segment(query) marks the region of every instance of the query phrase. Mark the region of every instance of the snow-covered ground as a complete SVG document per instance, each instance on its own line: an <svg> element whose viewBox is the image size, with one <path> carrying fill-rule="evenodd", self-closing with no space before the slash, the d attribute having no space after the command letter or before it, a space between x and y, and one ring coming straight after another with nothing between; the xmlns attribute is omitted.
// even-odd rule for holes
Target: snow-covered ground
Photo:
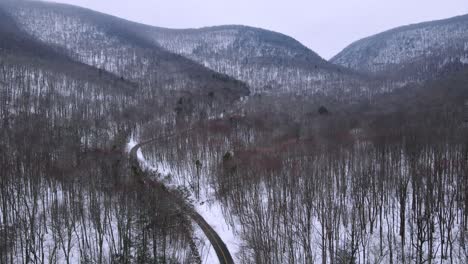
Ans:
<svg viewBox="0 0 468 264"><path fill-rule="evenodd" d="M213 197L213 195L208 196L208 197L203 195L194 205L197 211L218 234L221 238L228 248L234 259L235 259L235 255L239 250L241 243L238 233L240 228L236 223L234 227L229 224L223 212L223 207L221 203L215 199L209 197ZM206 254L207 256L204 263L218 263L218 259L214 250L212 246L210 246ZM204 236L200 228L197 227L197 234L200 234ZM208 239L205 237L206 241Z"/></svg>
<svg viewBox="0 0 468 264"><path fill-rule="evenodd" d="M188 181L182 180L185 176L181 175L180 171L176 171L170 168L169 164L162 162L151 162L146 159L140 148L137 152L137 156L142 167L155 173L169 187L173 187L184 186L191 191L191 200L193 200L195 209L218 234L228 248L234 260L242 242L239 235L240 226L236 221L232 224L226 218L226 213L221 202L215 199L214 192L208 184L200 184L200 193L198 198L194 191L188 186ZM198 226L194 224L194 228L197 238L202 240L200 245L209 245L206 247L201 247L200 252L203 263L210 264L219 262L215 251L208 239ZM139 142L133 134L126 145L128 153Z"/></svg>

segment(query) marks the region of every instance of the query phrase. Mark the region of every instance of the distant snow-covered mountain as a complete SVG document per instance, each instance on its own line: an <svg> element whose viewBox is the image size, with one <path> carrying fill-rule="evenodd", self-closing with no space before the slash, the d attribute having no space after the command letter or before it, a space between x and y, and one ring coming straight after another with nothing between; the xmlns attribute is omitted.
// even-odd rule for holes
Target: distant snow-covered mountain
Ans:
<svg viewBox="0 0 468 264"><path fill-rule="evenodd" d="M226 75L220 74L182 56L172 53L141 36L140 31L142 25L87 9L68 5L36 1L17 0L19 1L3 0L0 4L0 8L13 19L19 31L53 49L58 50L74 60L111 73L153 89L159 89L192 92L206 94L213 94L217 97L230 98L234 99L250 94L247 85Z"/></svg>
<svg viewBox="0 0 468 264"><path fill-rule="evenodd" d="M172 52L182 55L200 63L209 68L228 75L248 83L254 92L300 92L310 93L319 92L328 93L337 89L344 89L362 85L360 76L328 62L312 51L291 37L278 33L262 29L244 26L233 26L223 26L180 30L150 27L144 28L144 34L158 44ZM344 81L349 85L345 88Z"/></svg>
<svg viewBox="0 0 468 264"><path fill-rule="evenodd" d="M447 67L459 65L468 64L468 15L464 15L448 19L417 24L396 28L355 42L331 59L332 63L353 69L358 71L389 76L390 75L418 80L424 80L441 71Z"/></svg>
<svg viewBox="0 0 468 264"><path fill-rule="evenodd" d="M349 94L358 95L380 90L369 84L367 77L340 66L331 64L294 39L285 35L267 30L243 26L225 26L180 30L159 28L136 23L83 8L68 5L44 2L23 0L2 0L1 5L14 19L20 29L43 43L64 51L71 57L78 61L136 81L158 83L160 88L175 90L179 90L183 87L191 89L204 89L208 86L212 90L225 86L223 94L244 95L248 92L241 82L247 83L252 93L268 93L321 94L347 98ZM232 85L228 88L226 81Z"/></svg>

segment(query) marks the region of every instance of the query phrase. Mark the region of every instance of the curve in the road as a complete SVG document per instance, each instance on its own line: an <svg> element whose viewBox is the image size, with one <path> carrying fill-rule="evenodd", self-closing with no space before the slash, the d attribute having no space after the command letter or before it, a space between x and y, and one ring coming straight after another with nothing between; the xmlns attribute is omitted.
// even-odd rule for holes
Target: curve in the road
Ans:
<svg viewBox="0 0 468 264"><path fill-rule="evenodd" d="M187 213L190 217L200 228L208 239L212 245L216 253L219 260L220 264L234 264L234 261L226 245L217 233L195 209L191 206L187 204L185 200L176 195L166 188L162 188L176 205L183 211ZM169 136L162 137L156 138L142 142L134 146L130 151L130 157L132 165L136 167L142 172L138 160L137 153L139 149L145 145L153 143L163 139L172 138L193 129L188 129L180 133ZM159 182L163 187L165 187L163 183ZM151 179L147 179L151 181Z"/></svg>

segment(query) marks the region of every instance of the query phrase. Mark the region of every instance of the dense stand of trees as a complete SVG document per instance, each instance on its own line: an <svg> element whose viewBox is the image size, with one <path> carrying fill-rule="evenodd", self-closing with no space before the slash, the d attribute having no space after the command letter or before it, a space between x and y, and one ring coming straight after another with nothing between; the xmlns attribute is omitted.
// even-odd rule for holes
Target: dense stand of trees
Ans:
<svg viewBox="0 0 468 264"><path fill-rule="evenodd" d="M197 239L186 215L176 209L158 189L162 186L148 186L139 181L128 162L125 147L132 134L143 139L179 134L145 147L143 152L153 163L162 162L173 171L162 180L182 186L178 193L184 196L215 198L223 203L227 220L237 227L242 243L236 257L242 263L467 263L468 215L468 137L466 127L462 126L466 77L440 81L431 88L426 85L377 97L371 90L359 104L347 104L342 95L354 91L356 85L339 81L338 92L329 97L324 93L309 96L277 95L257 95L233 104L238 98L248 94L247 87L242 83L203 68L187 59L171 54L126 30L131 24L107 17L59 6L55 9L44 8L43 3L27 3L36 8L29 9L29 5L9 6L26 32L55 48L37 45L32 38L13 35L14 21L1 14L0 34L0 238L0 263L199 263L205 245ZM284 78L298 74L300 83L306 81L302 71L284 71ZM52 24L63 25L66 35L48 27Z"/></svg>
<svg viewBox="0 0 468 264"><path fill-rule="evenodd" d="M375 99L375 103L352 106L343 106L335 102L330 106L331 114L320 115L321 102L290 104L288 108L282 108L283 98L251 98L240 112L228 113L225 117L208 121L202 129L145 147L145 155L156 163L163 163L173 170L169 180L186 186L196 194L201 174L205 192L209 193L214 190L227 209L226 218L237 226L243 244L237 256L241 263L462 263L468 262L467 240L468 236L467 212L468 132L463 125L465 91L463 85L466 76L461 79L445 80L437 83L435 88L428 84L423 88L407 88L408 100L395 107L393 100L401 91ZM165 133L160 129L146 127L147 136ZM418 102L409 94L418 95L424 91L425 95ZM206 166L198 167L196 161L200 161ZM381 109L396 109L389 112Z"/></svg>
<svg viewBox="0 0 468 264"><path fill-rule="evenodd" d="M178 256L184 259L184 247L189 253L184 232L163 223L175 223L171 218L184 219L163 208L165 203L158 204L148 201L149 197L156 199L151 193L144 194L137 186L129 185L129 173L121 152L129 126L122 116L126 104L132 102L132 97L118 92L110 93L105 87L124 88L126 84L100 82L96 84L88 80L77 80L65 75L36 68L2 63L1 68L2 79L1 92L1 154L0 229L2 240L0 251L0 263L75 263L79 261L102 263L117 261L124 263L142 258L153 258L170 259ZM175 240L180 246L167 246L168 241ZM160 217L167 220L156 221Z"/></svg>
<svg viewBox="0 0 468 264"><path fill-rule="evenodd" d="M41 56L24 56L24 48L34 54L27 46L9 42L14 38L2 38L2 45L9 49L0 53L0 172L0 238L0 263L198 263L200 256L201 242L195 239L191 224L182 212L175 210L171 202L159 192L136 181L127 161L126 145L133 129L150 121L166 128L185 124L190 119L198 119L220 112L221 107L235 98L236 88L244 85L218 75L220 92L195 80L187 81L185 76L175 75L173 89L161 88L156 81L129 78L132 72L126 72L120 77L101 69L74 62L65 56L50 49L43 49ZM39 50L45 46L31 45ZM228 93L223 94L224 85Z"/></svg>
<svg viewBox="0 0 468 264"><path fill-rule="evenodd" d="M440 90L426 88L434 97L426 96L424 103L409 101L406 105L394 108L381 106L388 100L401 97L400 92L359 105L344 105L327 97L256 96L235 105L211 92L193 92L157 89L138 81L130 82L106 72L80 64L58 67L63 61L43 64L30 62L19 57L4 56L0 65L1 83L0 106L1 128L0 231L5 238L0 245L0 259L6 263L72 263L78 261L101 263L135 263L200 262L201 242L195 238L187 217L176 210L157 189L149 188L134 180L124 152L125 144L131 133L138 131L144 139L186 131L143 149L149 160L165 162L176 172L165 179L181 185L201 197L212 189L225 206L227 219L240 227L238 231L243 243L236 257L242 263L355 263L464 263L467 259L467 164L468 148L466 128L462 127L464 94L457 93L465 82L458 79L440 82L436 85L448 84L456 88L443 90L452 97L440 97ZM322 105L328 109L329 114L320 114ZM76 66L81 71L66 71Z"/></svg>

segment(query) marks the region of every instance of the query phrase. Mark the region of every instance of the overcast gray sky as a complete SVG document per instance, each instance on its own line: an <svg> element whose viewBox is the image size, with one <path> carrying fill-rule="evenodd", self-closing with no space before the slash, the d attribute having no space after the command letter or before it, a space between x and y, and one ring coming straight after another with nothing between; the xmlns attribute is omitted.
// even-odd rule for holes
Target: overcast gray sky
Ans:
<svg viewBox="0 0 468 264"><path fill-rule="evenodd" d="M292 36L325 58L329 59L355 40L398 26L425 21L445 18L468 13L468 0L55 0L55 2L74 4L135 21L156 26L172 28L194 28L208 26L228 24L239 24L259 27L276 31Z"/></svg>

